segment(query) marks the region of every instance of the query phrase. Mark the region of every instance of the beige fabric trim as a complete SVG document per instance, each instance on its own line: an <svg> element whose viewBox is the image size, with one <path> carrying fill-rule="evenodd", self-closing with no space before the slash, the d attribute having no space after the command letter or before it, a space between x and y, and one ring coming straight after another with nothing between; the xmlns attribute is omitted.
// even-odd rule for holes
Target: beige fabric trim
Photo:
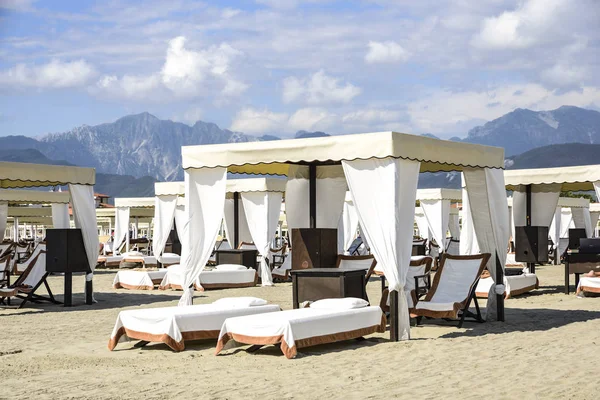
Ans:
<svg viewBox="0 0 600 400"><path fill-rule="evenodd" d="M159 334L155 335L144 332L140 332L121 327L117 332L117 334L109 340L108 349L112 352L118 343L120 338L124 335L132 339L154 342L164 343L176 352L183 351L185 348L185 341L205 339L214 339L218 338L219 330L194 331L186 332L182 332L182 341L178 342L166 334Z"/></svg>
<svg viewBox="0 0 600 400"><path fill-rule="evenodd" d="M153 290L155 286L143 285L131 285L119 282L119 283L114 284L113 287L115 289L119 289L121 288L133 290Z"/></svg>

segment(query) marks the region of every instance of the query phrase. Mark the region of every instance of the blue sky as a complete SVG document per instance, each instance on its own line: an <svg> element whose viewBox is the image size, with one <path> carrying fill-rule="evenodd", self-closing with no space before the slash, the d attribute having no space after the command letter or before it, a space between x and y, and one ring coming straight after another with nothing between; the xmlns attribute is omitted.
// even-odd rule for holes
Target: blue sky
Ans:
<svg viewBox="0 0 600 400"><path fill-rule="evenodd" d="M83 124L93 125L113 121L124 115L147 111L161 118L192 124L198 120L217 123L221 127L253 134L291 135L298 130L323 130L334 134L389 130L413 133L433 133L442 137L465 136L469 129L519 107L546 111L566 104L596 109L600 108L600 2L596 0L380 0L346 1L325 0L151 1L140 0L70 1L0 0L0 135L21 134L32 136L65 131Z"/></svg>

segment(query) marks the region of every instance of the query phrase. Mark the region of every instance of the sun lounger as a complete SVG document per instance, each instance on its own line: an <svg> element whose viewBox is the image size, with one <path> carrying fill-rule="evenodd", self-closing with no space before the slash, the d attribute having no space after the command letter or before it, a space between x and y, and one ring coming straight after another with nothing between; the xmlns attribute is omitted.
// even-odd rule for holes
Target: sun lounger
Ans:
<svg viewBox="0 0 600 400"><path fill-rule="evenodd" d="M482 273L490 257L489 253L475 255L463 256L443 255L442 260L434 278L432 286L423 300L419 300L415 306L410 309L411 315L417 317L418 324L422 317L456 319L460 316L458 327L461 328L466 316L474 317L479 322L483 322L475 294L475 289ZM472 300L475 304L477 314L470 313L469 306Z"/></svg>
<svg viewBox="0 0 600 400"><path fill-rule="evenodd" d="M504 279L505 290L504 295L506 299L530 292L535 289L539 288L539 282L536 275L525 271L522 275L515 275L505 276ZM476 292L476 296L480 298L487 298L490 289L493 284L493 280L485 270L477 285Z"/></svg>
<svg viewBox="0 0 600 400"><path fill-rule="evenodd" d="M600 277L581 276L578 285L576 294L579 296L586 294L596 294L594 295L600 294Z"/></svg>
<svg viewBox="0 0 600 400"><path fill-rule="evenodd" d="M224 322L227 318L254 314L278 312L281 308L277 305L267 305L265 300L252 298L230 298L228 299L221 299L211 304L206 304L178 307L152 308L122 311L118 316L108 346L109 350L113 350L119 342L130 339L141 340L145 344L149 342L157 342L164 343L176 352L184 350L186 341L204 339L216 339Z"/></svg>
<svg viewBox="0 0 600 400"><path fill-rule="evenodd" d="M167 273L167 268L157 269L158 270L145 269L141 270L137 269L133 270L119 270L115 276L113 283L113 288L117 289L122 288L134 290L153 290L155 286L161 283Z"/></svg>
<svg viewBox="0 0 600 400"><path fill-rule="evenodd" d="M385 332L386 324L385 316L379 307L371 306L364 306L360 308L311 308L319 302L314 302L311 307L257 315L229 318L224 323L220 333L216 349L216 354L220 353L228 342L233 339L233 343L262 346L279 343L283 354L289 359L294 358L300 348L358 338L376 332ZM361 299L345 298L343 299L328 299L319 301L338 301L359 300L367 303Z"/></svg>
<svg viewBox="0 0 600 400"><path fill-rule="evenodd" d="M3 242L1 243L0 244L0 258L2 258L6 256L11 253L14 246L14 243L12 242Z"/></svg>
<svg viewBox="0 0 600 400"><path fill-rule="evenodd" d="M287 281L291 279L289 274L292 268L292 253L291 249L290 249L281 266L276 267L272 271L272 276L274 280Z"/></svg>
<svg viewBox="0 0 600 400"><path fill-rule="evenodd" d="M214 270L203 270L198 279L194 285L197 290L251 287L257 284L258 277L256 270L239 265L226 264L217 266ZM180 265L175 265L169 267L165 276L160 284L159 289L164 290L168 289L177 290L182 290L182 284L183 278L181 272L182 270Z"/></svg>
<svg viewBox="0 0 600 400"><path fill-rule="evenodd" d="M162 267L167 267L171 265L180 264L180 257L178 254L172 253L164 253L160 256Z"/></svg>
<svg viewBox="0 0 600 400"><path fill-rule="evenodd" d="M104 267L109 268L119 267L120 264L123 259L123 256L119 255L113 256L115 255L111 256L99 256L98 259L98 264L102 264Z"/></svg>
<svg viewBox="0 0 600 400"><path fill-rule="evenodd" d="M417 299L426 293L430 286L430 275L429 275L433 262L433 258L429 256L411 256L410 268L409 268L406 279L405 290L407 301L409 308L415 304ZM385 277L382 270L378 270L376 265L374 272L377 275L381 276L382 282L382 296L380 306L384 312L389 312L389 300L388 298L389 292L385 285Z"/></svg>
<svg viewBox="0 0 600 400"><path fill-rule="evenodd" d="M21 263L17 262L15 262L13 272L15 274L22 274L27 268L29 264L29 260L34 259L41 252L46 250L46 246L45 242L40 242L34 249L32 253L27 259L27 260Z"/></svg>

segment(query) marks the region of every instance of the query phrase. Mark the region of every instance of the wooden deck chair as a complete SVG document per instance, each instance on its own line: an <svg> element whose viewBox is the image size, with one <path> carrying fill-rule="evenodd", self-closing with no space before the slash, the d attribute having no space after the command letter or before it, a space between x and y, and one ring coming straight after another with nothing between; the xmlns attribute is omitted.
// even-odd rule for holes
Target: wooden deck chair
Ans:
<svg viewBox="0 0 600 400"><path fill-rule="evenodd" d="M366 271L365 282L365 295L366 293L366 286L374 270L377 263L373 255L348 256L346 255L338 255L336 262L336 267L341 269L345 269L352 270L362 269ZM368 302L368 295L367 300Z"/></svg>
<svg viewBox="0 0 600 400"><path fill-rule="evenodd" d="M421 256L417 259L411 259L405 285L405 290L409 307L411 307L417 302L419 298L427 294L427 293L431 287L431 269L433 261L433 258L429 256ZM384 312L388 313L389 311L388 299L389 291L385 284L385 276L380 274L382 286L382 296L380 306Z"/></svg>
<svg viewBox="0 0 600 400"><path fill-rule="evenodd" d="M250 249L255 250L257 249L256 245L252 242L240 242L239 247L238 245L237 249Z"/></svg>
<svg viewBox="0 0 600 400"><path fill-rule="evenodd" d="M452 255L459 255L460 253L460 241L452 237L449 237L447 241L445 251L445 253Z"/></svg>
<svg viewBox="0 0 600 400"><path fill-rule="evenodd" d="M11 285L10 284L11 261L11 255L10 253L2 257L0 257L0 287L7 286Z"/></svg>
<svg viewBox="0 0 600 400"><path fill-rule="evenodd" d="M62 304L55 299L49 286L46 279L49 274L46 270L46 251L42 249L36 256L29 259L27 268L22 273L14 283L0 290L0 298L8 297L12 296L20 298L23 300L18 308L22 308L28 301L36 303L43 301L48 301L57 304ZM35 293L42 284L45 286L49 297L42 296Z"/></svg>
<svg viewBox="0 0 600 400"><path fill-rule="evenodd" d="M14 243L9 241L10 242L4 242L0 243L0 258L4 257L12 252L14 245Z"/></svg>
<svg viewBox="0 0 600 400"><path fill-rule="evenodd" d="M281 247L277 248L270 248L270 253L272 257L272 261L270 266L272 270L282 265L283 265L286 256L287 244L284 243Z"/></svg>
<svg viewBox="0 0 600 400"><path fill-rule="evenodd" d="M409 309L411 316L417 317L417 324L421 323L422 317L450 319L459 319L458 328L462 327L466 316L473 317L478 322L483 322L475 294L475 290L481 275L491 256L489 253L475 255L459 256L444 254L440 265L435 275L431 288L423 300L419 300L414 307ZM476 315L469 311L471 301L475 302Z"/></svg>
<svg viewBox="0 0 600 400"><path fill-rule="evenodd" d="M363 239L360 236L353 240L353 241L347 251L350 256L356 256L360 255L359 250L359 249L364 243Z"/></svg>

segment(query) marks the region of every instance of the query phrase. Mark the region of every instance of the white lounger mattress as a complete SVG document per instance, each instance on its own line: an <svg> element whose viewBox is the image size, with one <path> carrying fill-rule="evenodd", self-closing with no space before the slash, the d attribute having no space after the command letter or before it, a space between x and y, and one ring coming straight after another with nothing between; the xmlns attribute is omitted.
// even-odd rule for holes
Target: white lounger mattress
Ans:
<svg viewBox="0 0 600 400"><path fill-rule="evenodd" d="M164 269L143 271L137 270L121 270L117 272L113 282L113 288L117 289L122 288L136 290L153 290L155 285L159 285L162 281L167 273L167 269L163 268Z"/></svg>
<svg viewBox="0 0 600 400"><path fill-rule="evenodd" d="M592 293L600 293L600 277L591 277L581 276L579 282L577 289L577 294L580 294L581 292Z"/></svg>
<svg viewBox="0 0 600 400"><path fill-rule="evenodd" d="M250 268L245 270L226 270L220 271L216 270L202 271L199 278L195 284L196 288L200 290L205 289L213 289L234 288L255 286L257 282L258 277L255 270ZM183 280L181 272L181 267L178 265L167 267L167 272L159 287L162 290L171 289L182 290L181 284Z"/></svg>
<svg viewBox="0 0 600 400"><path fill-rule="evenodd" d="M231 318L226 319L220 332L216 350L217 354L224 349L225 345L231 340L240 344L264 345L281 343L281 350L288 359L295 357L299 348L351 339L378 332L385 332L386 324L385 317L380 307L374 306L351 309L318 309L304 308L265 314Z"/></svg>
<svg viewBox="0 0 600 400"><path fill-rule="evenodd" d="M538 279L536 275L531 273L525 273L521 275L505 276L505 298L508 298L529 292L539 287ZM482 298L487 298L490 289L493 283L493 279L490 277L479 280L476 290L476 296Z"/></svg>
<svg viewBox="0 0 600 400"><path fill-rule="evenodd" d="M276 305L268 305L233 308L229 306L214 304L200 304L202 305L182 306L129 310L120 312L111 336L108 347L111 352L119 342L131 339L142 340L152 342L161 342L166 344L175 351L184 351L186 340L192 340L216 338L226 318L265 313L272 313L280 311L280 307Z"/></svg>

